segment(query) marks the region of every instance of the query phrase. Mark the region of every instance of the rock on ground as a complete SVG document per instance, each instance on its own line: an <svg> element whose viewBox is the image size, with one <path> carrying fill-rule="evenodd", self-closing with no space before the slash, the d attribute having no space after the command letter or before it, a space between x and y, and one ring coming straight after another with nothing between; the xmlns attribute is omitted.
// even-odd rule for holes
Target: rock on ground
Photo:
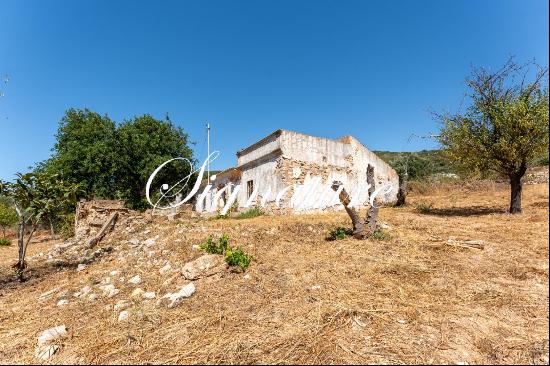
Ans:
<svg viewBox="0 0 550 366"><path fill-rule="evenodd" d="M182 270L182 273L185 278L189 280L195 280L201 278L210 276L221 272L226 268L226 264L224 260L223 256L218 255L214 254L206 254L192 261L185 264Z"/></svg>
<svg viewBox="0 0 550 366"><path fill-rule="evenodd" d="M130 283L136 285L141 283L141 279L140 275L137 275L133 277L129 280L127 281Z"/></svg>
<svg viewBox="0 0 550 366"><path fill-rule="evenodd" d="M169 293L165 294L162 298L158 300L157 305L165 305L169 308L173 308L177 306L186 298L190 297L195 291L195 287L192 282L182 287L179 292L173 293Z"/></svg>
<svg viewBox="0 0 550 366"><path fill-rule="evenodd" d="M45 345L51 342L62 338L66 336L67 334L66 328L65 325L59 325L61 326L54 327L46 330L42 332L42 333L38 338L38 345Z"/></svg>
<svg viewBox="0 0 550 366"><path fill-rule="evenodd" d="M118 320L119 322L127 320L129 316L129 312L127 311L122 311L119 315Z"/></svg>

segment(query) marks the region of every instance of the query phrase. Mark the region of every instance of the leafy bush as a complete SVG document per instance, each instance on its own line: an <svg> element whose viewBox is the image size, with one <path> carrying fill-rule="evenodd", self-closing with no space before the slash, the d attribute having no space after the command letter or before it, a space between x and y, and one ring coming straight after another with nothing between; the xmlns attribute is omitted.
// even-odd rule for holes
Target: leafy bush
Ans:
<svg viewBox="0 0 550 366"><path fill-rule="evenodd" d="M0 202L0 227L3 232L4 238L6 234L6 229L8 229L12 226L18 222L18 216L16 210L7 204Z"/></svg>
<svg viewBox="0 0 550 366"><path fill-rule="evenodd" d="M204 251L211 254L224 254L226 251L228 247L229 241L229 237L225 234L219 238L218 243L214 242L212 236L209 236L206 242L200 244L199 248Z"/></svg>
<svg viewBox="0 0 550 366"><path fill-rule="evenodd" d="M434 204L421 202L416 205L416 210L421 213L423 214L427 214L431 212Z"/></svg>
<svg viewBox="0 0 550 366"><path fill-rule="evenodd" d="M236 219L246 219L261 216L264 214L262 210L260 208L256 207L255 207L243 212L236 216Z"/></svg>
<svg viewBox="0 0 550 366"><path fill-rule="evenodd" d="M67 239L73 237L75 234L75 227L74 225L75 221L75 217L74 213L70 213L61 217L61 220L59 221L57 230L59 235L62 237L60 238Z"/></svg>
<svg viewBox="0 0 550 366"><path fill-rule="evenodd" d="M249 267L251 260L251 256L247 255L240 247L235 249L230 248L226 251L225 256L225 260L228 265L233 266L237 266L244 270Z"/></svg>
<svg viewBox="0 0 550 366"><path fill-rule="evenodd" d="M7 238L0 238L0 246L10 246L11 244L11 240Z"/></svg>
<svg viewBox="0 0 550 366"><path fill-rule="evenodd" d="M328 239L333 241L336 240L341 240L347 238L345 237L352 234L351 230L342 227L338 227L330 231Z"/></svg>
<svg viewBox="0 0 550 366"><path fill-rule="evenodd" d="M391 236L386 232L379 229L373 233L371 237L379 241L389 241L391 238Z"/></svg>

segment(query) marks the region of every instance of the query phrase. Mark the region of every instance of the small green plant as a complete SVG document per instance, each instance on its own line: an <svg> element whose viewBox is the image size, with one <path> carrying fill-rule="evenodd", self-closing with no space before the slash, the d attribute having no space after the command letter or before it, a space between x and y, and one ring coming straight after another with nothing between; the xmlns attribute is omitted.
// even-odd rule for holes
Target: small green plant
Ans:
<svg viewBox="0 0 550 366"><path fill-rule="evenodd" d="M237 266L244 270L249 267L251 261L251 257L242 250L243 249L239 247L235 249L229 248L228 249L225 254L225 260L228 265L233 266Z"/></svg>
<svg viewBox="0 0 550 366"><path fill-rule="evenodd" d="M416 210L421 213L423 214L427 214L431 212L432 212L433 206L431 203L427 203L421 202L416 205Z"/></svg>
<svg viewBox="0 0 550 366"><path fill-rule="evenodd" d="M236 216L236 219L245 219L252 218L256 217L261 216L264 214L262 210L258 207L255 207L243 212Z"/></svg>
<svg viewBox="0 0 550 366"><path fill-rule="evenodd" d="M10 246L11 244L11 240L7 238L0 238L0 246Z"/></svg>
<svg viewBox="0 0 550 366"><path fill-rule="evenodd" d="M58 234L62 237L60 238L67 239L73 237L75 234L75 217L74 213L69 213L71 214L64 215L61 219L58 225Z"/></svg>
<svg viewBox="0 0 550 366"><path fill-rule="evenodd" d="M229 217L229 213L228 213L224 215L223 215L220 213L219 213L215 216L213 216L208 219L211 220L215 220L228 219Z"/></svg>
<svg viewBox="0 0 550 366"><path fill-rule="evenodd" d="M373 233L371 237L379 241L387 241L391 240L391 236L386 232L380 229L378 229Z"/></svg>
<svg viewBox="0 0 550 366"><path fill-rule="evenodd" d="M214 242L213 237L209 236L206 242L200 244L199 248L204 251L211 254L224 254L228 247L229 241L229 237L225 234L219 238L218 243Z"/></svg>
<svg viewBox="0 0 550 366"><path fill-rule="evenodd" d="M215 242L212 236L209 236L207 240L199 246L200 249L208 253L213 254L220 254L225 256L225 260L228 265L233 266L237 266L244 270L248 267L252 258L243 251L241 247L234 249L229 246L229 237L226 233L218 239L218 242Z"/></svg>
<svg viewBox="0 0 550 366"><path fill-rule="evenodd" d="M351 235L351 231L348 229L342 227L338 227L330 231L328 239L333 241L336 240L341 240L346 238L346 236Z"/></svg>

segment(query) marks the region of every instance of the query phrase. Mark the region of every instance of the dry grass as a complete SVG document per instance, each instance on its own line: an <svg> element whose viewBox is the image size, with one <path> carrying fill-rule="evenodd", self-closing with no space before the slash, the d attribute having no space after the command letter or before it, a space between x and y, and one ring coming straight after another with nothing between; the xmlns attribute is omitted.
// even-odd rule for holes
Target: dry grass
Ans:
<svg viewBox="0 0 550 366"><path fill-rule="evenodd" d="M350 225L345 214L310 215L291 217L257 217L253 219L173 222L158 219L146 236L140 227L131 235L118 231L111 235L105 244L114 245L118 250L80 273L71 268L37 273L27 284L4 283L0 289L0 363L36 363L33 353L37 335L44 329L61 324L67 325L70 337L64 340L62 351L51 360L56 363L455 363L548 363L548 184L524 187L524 214L513 216L505 213L509 193L506 186L486 187L482 190L432 190L429 195L410 197L411 205L404 208L383 208L380 217L391 226L391 241L358 241L351 238L332 242L324 240L331 228ZM135 302L129 322L119 324L116 312L105 307L129 296L134 286L117 283L122 293L111 299L101 298L94 302L74 299L67 307L56 307L56 296L43 301L37 300L39 295L53 288L74 291L109 276L110 271L118 268L126 279L139 273L143 279L142 288L162 294L186 283L179 275L166 287L158 270L167 259L175 268L200 255L191 246L199 243L210 234L218 235L229 233L233 244L240 244L255 257L247 272L251 279L244 279L242 274L231 273L197 282L197 292L176 309L156 308L153 302ZM148 238L158 233L165 246L151 256L159 262L148 265L148 257L124 256L129 250L125 241L129 237ZM450 235L460 239L480 239L486 242L485 250L452 247L445 244ZM16 248L0 248L1 277L9 276L6 257L15 258ZM419 214L413 207L418 202L433 203L433 210L428 214ZM40 244L30 248L31 255L44 250ZM30 266L41 267L41 262L36 260Z"/></svg>

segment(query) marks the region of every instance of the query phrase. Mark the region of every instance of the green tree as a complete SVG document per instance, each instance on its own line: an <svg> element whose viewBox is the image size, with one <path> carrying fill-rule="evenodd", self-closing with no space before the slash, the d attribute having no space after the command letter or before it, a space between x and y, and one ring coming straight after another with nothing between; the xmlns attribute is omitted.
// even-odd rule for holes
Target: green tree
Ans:
<svg viewBox="0 0 550 366"><path fill-rule="evenodd" d="M61 120L52 157L45 162L37 164L35 171L57 174L70 182L81 184L82 190L78 197L87 199L100 198L122 198L132 208L147 208L145 197L145 185L150 174L161 164L170 158L181 157L188 158L193 165L194 163L187 135L180 127L176 127L167 119L166 121L158 120L149 115L144 115L125 121L117 128L114 122L107 117L88 110L69 109ZM158 179L167 182L176 182L178 178L188 176L191 166L179 161L168 166L159 173Z"/></svg>
<svg viewBox="0 0 550 366"><path fill-rule="evenodd" d="M474 171L480 171L491 169L507 177L511 186L510 213L521 213L522 178L532 160L548 149L549 137L549 120L547 68L542 68L533 63L518 66L511 58L500 70L493 72L483 68L474 68L471 75L467 80L470 103L465 113L436 115L443 125L438 139L455 162Z"/></svg>
<svg viewBox="0 0 550 366"><path fill-rule="evenodd" d="M6 229L12 226L16 223L17 223L18 218L17 213L14 208L11 207L5 204L0 202L0 226L2 229L4 239L6 236Z"/></svg>
<svg viewBox="0 0 550 366"><path fill-rule="evenodd" d="M3 194L11 198L18 216L18 261L15 267L20 281L24 280L24 270L26 266L25 258L28 245L39 223L53 213L58 211L60 207L69 204L74 204L76 200L76 194L79 188L79 186L60 179L55 175L47 173L29 173L25 174L17 173L17 180L13 183L3 183L0 187ZM30 227L30 231L27 235L27 227Z"/></svg>
<svg viewBox="0 0 550 366"><path fill-rule="evenodd" d="M114 173L117 168L117 148L115 123L107 116L103 116L89 110L69 109L61 120L56 137L53 156L45 162L38 165L36 171L53 173L63 177L70 182L81 185L83 191L80 196L88 198L115 198L115 191Z"/></svg>
<svg viewBox="0 0 550 366"><path fill-rule="evenodd" d="M118 149L118 167L115 173L116 181L121 195L132 208L146 208L148 204L145 198L145 188L148 178L155 169L164 162L172 158L179 157L187 158L190 162L194 164L192 151L189 146L188 135L180 128L173 125L168 119L164 121L158 120L149 115L143 115L127 121L121 124L117 131ZM157 176L158 181L173 183L189 174L192 166L179 161L168 165ZM189 182L188 187L191 187L194 182Z"/></svg>

